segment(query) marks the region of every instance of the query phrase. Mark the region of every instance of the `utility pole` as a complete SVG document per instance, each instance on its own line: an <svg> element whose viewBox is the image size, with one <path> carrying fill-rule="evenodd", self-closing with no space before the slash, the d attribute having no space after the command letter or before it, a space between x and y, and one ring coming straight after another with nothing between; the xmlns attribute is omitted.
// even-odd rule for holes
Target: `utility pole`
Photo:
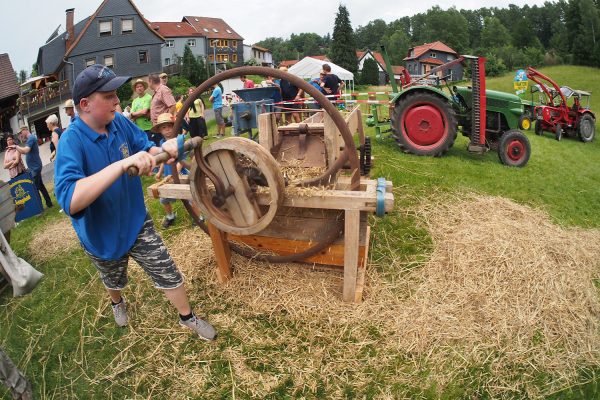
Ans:
<svg viewBox="0 0 600 400"><path fill-rule="evenodd" d="M213 56L214 72L215 76L217 74L216 59L216 47L218 43L218 41L219 40L215 39L211 41L211 43L213 46Z"/></svg>

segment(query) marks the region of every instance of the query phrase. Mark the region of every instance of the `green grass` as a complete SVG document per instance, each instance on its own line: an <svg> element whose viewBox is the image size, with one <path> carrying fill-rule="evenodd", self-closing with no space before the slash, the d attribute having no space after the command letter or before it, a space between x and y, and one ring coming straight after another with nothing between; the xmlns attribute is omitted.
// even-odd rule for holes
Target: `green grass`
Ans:
<svg viewBox="0 0 600 400"><path fill-rule="evenodd" d="M283 313L249 313L237 300L221 298L221 288L197 278L189 284L200 287L205 297L197 299L209 315L230 315L251 334L264 338L265 343L249 345L245 336L228 329L222 330L215 345L200 344L192 338L181 338L178 346L167 345L164 356L172 358L174 366L189 367L203 365L203 393L195 397L202 398L253 398L247 388L235 387L236 373L227 357L229 349L236 348L246 359L245 366L250 372L272 377L277 382L264 397L269 399L306 398L377 398L387 394L393 398L451 399L486 397L490 365L470 365L467 372L442 385L431 380L428 361L403 353L390 355L377 345L382 337L376 325L364 332L354 332L351 327L335 321L340 330L337 337L312 337L312 327L325 322L299 321ZM155 391L164 392L178 383L161 374L149 356L155 350L156 338L164 338L158 332L140 333L140 340L132 343L126 340L124 331L116 329L106 305L106 297L94 270L81 250L77 249L35 266L46 276L32 294L12 300L9 289L0 295L0 344L33 381L37 398L150 398ZM600 140L585 144L571 138L558 143L549 136L539 137L527 132L533 148L529 165L521 169L508 168L500 163L496 154L474 155L466 151L467 140L462 135L444 158L428 158L402 154L392 139L375 140L373 127L365 131L373 138L375 166L371 176L391 179L396 189L396 211L382 219L371 218L373 230L371 256L379 273L390 281L418 265L418 261L427 259L432 245L427 231L417 227L414 217L404 211L429 195L469 191L507 197L521 203L546 210L559 225L600 228ZM541 69L560 83L600 94L600 71L595 69L561 66ZM34 233L63 217L56 208L20 224L12 233L11 245L19 256L30 260L28 242ZM286 367L285 359L314 361L312 351L323 350L321 364L336 366L335 360L356 357L355 368L308 375L310 386ZM581 366L580 379L570 388L552 395L552 399L591 399L600 396L596 375L599 371ZM145 282L132 282L129 292L136 293L135 305L140 311L143 304L155 313L169 315L173 313L163 298ZM139 364L119 370L116 363L122 349L133 345ZM174 228L161 233L168 240L191 224L181 205L176 204L178 219ZM512 91L512 74L488 80L488 88ZM147 206L157 223L165 213L157 201L148 199ZM152 374L136 387L124 385L128 378L146 373ZM367 361L377 357L388 358L383 368L373 369ZM298 332L292 343L281 342L280 331ZM371 343L356 354L351 353L353 344L365 340ZM409 384L395 379L399 372L415 376ZM385 231L395 246L388 246L379 234ZM523 392L508 392L507 398L526 398ZM592 97L592 109L600 110L599 97ZM403 271L393 270L390 265L400 259ZM216 129L213 121L208 121L209 133L214 136ZM357 376L369 376L368 382L354 381ZM60 237L47 246L60 246ZM153 178L144 178L145 187L153 182ZM121 371L115 378L107 378L113 371ZM0 398L10 397L0 388ZM546 377L539 375L539 386ZM165 334L164 340L175 340ZM474 210L483 214L490 210Z"/></svg>

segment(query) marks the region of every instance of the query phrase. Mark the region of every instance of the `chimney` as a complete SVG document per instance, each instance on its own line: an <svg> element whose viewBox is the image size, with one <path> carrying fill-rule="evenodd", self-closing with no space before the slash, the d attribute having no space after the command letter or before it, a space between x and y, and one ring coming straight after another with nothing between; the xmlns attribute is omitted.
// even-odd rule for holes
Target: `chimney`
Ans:
<svg viewBox="0 0 600 400"><path fill-rule="evenodd" d="M68 50L72 44L74 40L74 8L71 8L66 10L66 40L65 38L66 44L66 50Z"/></svg>

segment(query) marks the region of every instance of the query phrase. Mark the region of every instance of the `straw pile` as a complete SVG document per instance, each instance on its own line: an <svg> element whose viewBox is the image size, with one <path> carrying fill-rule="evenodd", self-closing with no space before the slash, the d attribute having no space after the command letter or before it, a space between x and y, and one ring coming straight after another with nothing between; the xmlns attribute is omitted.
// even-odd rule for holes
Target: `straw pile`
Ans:
<svg viewBox="0 0 600 400"><path fill-rule="evenodd" d="M600 276L600 234L599 230L567 229L554 225L544 213L497 197L466 195L422 202L420 208L411 211L430 233L434 247L428 260L417 268L406 269L406 261L390 260L369 267L365 300L360 306L341 302L342 275L315 271L301 265L269 265L233 255L234 278L225 285L217 284L214 271L216 266L209 238L197 229L186 229L168 240L169 251L186 277L191 303L207 314L222 336L215 345L198 344L181 328L177 327L173 313L158 291L150 289L139 268L132 268L129 294L132 325L118 346L124 348L100 375L88 378L90 383L119 377L119 383L135 391L139 386L158 398L177 392L184 396L221 397L225 391L230 396L265 397L289 380L297 393L315 393L321 384L330 398L344 398L348 384L363 390L376 380L386 384L375 391L378 398L398 398L391 386L426 389L434 382L440 390L450 384L466 387L465 397L522 397L541 398L576 381L578 366L600 366L600 304L593 280ZM110 309L104 298L98 306L98 315L111 324ZM378 232L374 246L386 247L385 232ZM231 381L215 380L216 371L227 371ZM97 321L82 321L82 326L97 326ZM82 371L86 371L86 361L81 362Z"/></svg>
<svg viewBox="0 0 600 400"><path fill-rule="evenodd" d="M79 246L79 242L71 223L68 218L61 218L46 225L43 230L38 230L34 232L28 246L33 262L44 262L56 257L61 254L67 253Z"/></svg>

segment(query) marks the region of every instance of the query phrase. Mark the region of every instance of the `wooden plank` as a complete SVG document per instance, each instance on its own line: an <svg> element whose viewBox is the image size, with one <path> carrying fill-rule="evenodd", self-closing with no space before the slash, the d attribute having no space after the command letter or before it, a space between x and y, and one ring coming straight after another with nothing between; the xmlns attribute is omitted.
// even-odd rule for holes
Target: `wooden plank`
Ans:
<svg viewBox="0 0 600 400"><path fill-rule="evenodd" d="M284 238L313 243L323 241L326 237L327 233L336 225L340 224L342 220L310 218L302 217L284 217L276 216L274 220L267 227L256 234L256 236L278 238ZM365 243L364 231L368 221L360 221L361 227L359 242L361 246ZM343 236L333 243L338 244L343 243Z"/></svg>
<svg viewBox="0 0 600 400"><path fill-rule="evenodd" d="M324 115L324 138L326 153L327 162L327 166L330 167L340 155L340 151L339 149L340 145L338 141L339 139L338 137L339 133L337 128L333 120L329 115Z"/></svg>
<svg viewBox="0 0 600 400"><path fill-rule="evenodd" d="M216 275L217 273L217 278L220 283L224 283L231 279L232 275L230 260L231 258L231 253L229 244L225 239L225 235L212 224L211 223L207 223L208 230L213 244L213 248L217 264Z"/></svg>
<svg viewBox="0 0 600 400"><path fill-rule="evenodd" d="M228 234L226 239L245 244L255 249L282 255L296 254L305 251L316 244L305 241L290 239L269 237L254 235L238 235ZM338 267L341 271L344 265L344 242L338 242L327 247L315 255L300 261L302 262L313 263ZM358 255L359 265L363 265L368 254L365 245L358 246ZM365 231L362 236L366 235L366 229Z"/></svg>
<svg viewBox="0 0 600 400"><path fill-rule="evenodd" d="M273 145L275 148L279 146L281 142L281 136L279 132L278 133L277 119L277 115L276 113L272 113L270 114L271 118L271 132Z"/></svg>
<svg viewBox="0 0 600 400"><path fill-rule="evenodd" d="M371 212L375 212L377 199L375 195L362 191L330 190L324 190L322 195L316 196L305 197L297 195L286 195L282 206L292 207L322 209L343 210L350 209ZM188 185L181 185L167 184L162 186L158 189L160 197L164 197L191 200L192 196ZM384 198L384 207L386 212L392 211L394 204L394 196L392 192L387 192ZM271 201L269 194L258 194L258 205L268 205Z"/></svg>
<svg viewBox="0 0 600 400"><path fill-rule="evenodd" d="M236 226L246 226L246 221L242 209L238 203L236 196L229 196L225 201L225 205L224 205ZM206 160L215 174L221 179L226 191L229 185L229 182L226 171L224 169L219 155L223 151L217 151L208 155L207 160ZM159 187L159 192L162 190Z"/></svg>
<svg viewBox="0 0 600 400"><path fill-rule="evenodd" d="M258 131L259 144L269 151L274 147L273 136L271 118L271 113L258 114Z"/></svg>
<svg viewBox="0 0 600 400"><path fill-rule="evenodd" d="M324 124L321 122L317 123L292 123L278 127L279 132L297 131L299 130L301 125L306 125L308 129L309 132L316 132L323 131L324 129Z"/></svg>
<svg viewBox="0 0 600 400"><path fill-rule="evenodd" d="M344 244L344 272L343 295L343 300L349 302L354 302L356 294L357 275L357 271L359 263L358 250L360 211L356 210L346 210L345 215Z"/></svg>
<svg viewBox="0 0 600 400"><path fill-rule="evenodd" d="M238 226L251 226L256 224L260 218L260 211L258 208L258 204L250 199L247 194L250 193L250 188L246 179L242 179L236 171L236 162L234 154L228 151L221 151L216 154L218 154L221 165L229 183L235 190L234 194L235 198L246 224Z"/></svg>
<svg viewBox="0 0 600 400"><path fill-rule="evenodd" d="M366 226L366 230L365 234L366 238L366 242L364 246L364 255L363 259L359 259L359 264L357 281L355 295L355 302L359 304L362 300L364 289L364 285L367 265L368 263L368 255L370 247L370 226Z"/></svg>

